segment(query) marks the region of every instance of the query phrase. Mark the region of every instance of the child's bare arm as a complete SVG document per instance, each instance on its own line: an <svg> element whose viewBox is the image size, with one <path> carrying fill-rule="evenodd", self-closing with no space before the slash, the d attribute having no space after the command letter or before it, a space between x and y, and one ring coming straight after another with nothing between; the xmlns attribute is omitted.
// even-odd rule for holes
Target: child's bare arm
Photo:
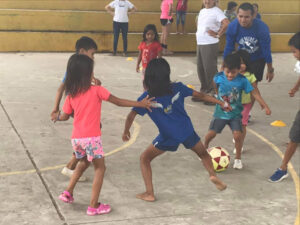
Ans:
<svg viewBox="0 0 300 225"><path fill-rule="evenodd" d="M294 97L295 93L299 90L300 86L300 76L296 84L295 85L289 92L290 97Z"/></svg>
<svg viewBox="0 0 300 225"><path fill-rule="evenodd" d="M125 126L124 131L122 136L122 140L124 141L128 141L129 140L131 136L130 135L130 129L135 118L137 114L136 112L132 110L128 115L125 122Z"/></svg>
<svg viewBox="0 0 300 225"><path fill-rule="evenodd" d="M65 89L65 84L63 83L61 83L56 93L55 102L54 107L51 113L51 120L55 113L57 113L59 111L59 107L61 99L62 99L63 93Z"/></svg>
<svg viewBox="0 0 300 225"><path fill-rule="evenodd" d="M270 109L260 94L259 89L258 91L257 85L253 85L254 87L253 92L252 90L251 94L255 99L255 101L256 99L264 110L265 108L266 115L271 115L271 111Z"/></svg>
<svg viewBox="0 0 300 225"><path fill-rule="evenodd" d="M227 110L230 111L232 110L231 106L226 102L221 101L211 96L201 93L202 92L193 91L193 97L195 97L204 101L211 102L217 104L219 104L222 108Z"/></svg>
<svg viewBox="0 0 300 225"><path fill-rule="evenodd" d="M137 11L137 9L134 5L133 8L131 8L128 12L128 14L131 14Z"/></svg>
<svg viewBox="0 0 300 225"><path fill-rule="evenodd" d="M140 71L140 67L139 69L142 58L142 52L143 51L139 50L138 60L137 61L136 72L139 72Z"/></svg>
<svg viewBox="0 0 300 225"><path fill-rule="evenodd" d="M172 16L173 8L173 4L169 4L169 9L168 16Z"/></svg>
<svg viewBox="0 0 300 225"><path fill-rule="evenodd" d="M161 58L162 56L162 50L158 52L158 56L156 57Z"/></svg>
<svg viewBox="0 0 300 225"><path fill-rule="evenodd" d="M136 107L145 108L151 111L152 104L156 102L151 101L155 98L154 97L150 98L148 97L150 96L146 96L143 100L139 101L133 101L125 99L121 99L115 96L111 95L110 96L108 100L108 101L118 106L125 107Z"/></svg>

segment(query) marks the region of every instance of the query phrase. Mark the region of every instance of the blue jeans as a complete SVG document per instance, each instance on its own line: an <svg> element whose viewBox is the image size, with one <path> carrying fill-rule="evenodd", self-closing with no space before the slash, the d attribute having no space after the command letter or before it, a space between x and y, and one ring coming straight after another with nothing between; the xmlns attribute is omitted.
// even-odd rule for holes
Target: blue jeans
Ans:
<svg viewBox="0 0 300 225"><path fill-rule="evenodd" d="M176 24L179 25L181 21L182 26L183 25L185 24L186 12L184 11L177 11L176 14Z"/></svg>
<svg viewBox="0 0 300 225"><path fill-rule="evenodd" d="M127 53L127 42L128 26L128 22L126 23L117 22L113 21L113 29L114 35L113 50L115 54L117 52L117 48L118 42L120 31L122 32L123 46L124 53Z"/></svg>

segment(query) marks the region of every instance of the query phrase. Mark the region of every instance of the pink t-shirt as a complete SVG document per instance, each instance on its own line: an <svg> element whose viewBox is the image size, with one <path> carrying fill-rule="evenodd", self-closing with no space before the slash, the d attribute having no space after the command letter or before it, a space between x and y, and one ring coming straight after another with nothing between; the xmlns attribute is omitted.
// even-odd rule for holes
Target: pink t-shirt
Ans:
<svg viewBox="0 0 300 225"><path fill-rule="evenodd" d="M172 16L167 15L169 14L169 5L172 4L173 4L173 0L163 0L161 4L161 14L160 18L163 19L172 19Z"/></svg>
<svg viewBox="0 0 300 225"><path fill-rule="evenodd" d="M189 0L185 0L184 4L183 5L183 0L178 0L176 8L176 11L180 11L185 12L187 11L187 1Z"/></svg>
<svg viewBox="0 0 300 225"><path fill-rule="evenodd" d="M147 45L146 42L141 42L139 46L138 47L139 50L141 50L142 58L142 65L144 69L148 66L147 65L152 59L157 58L159 52L162 51L162 48L160 43L156 41L155 41Z"/></svg>
<svg viewBox="0 0 300 225"><path fill-rule="evenodd" d="M94 137L101 136L100 124L101 118L101 108L102 100L107 100L110 96L110 92L101 86L91 86L89 90L82 94L79 94L73 98L68 95L63 106L63 110L66 114L70 114L74 113L73 129L71 139L78 138Z"/></svg>

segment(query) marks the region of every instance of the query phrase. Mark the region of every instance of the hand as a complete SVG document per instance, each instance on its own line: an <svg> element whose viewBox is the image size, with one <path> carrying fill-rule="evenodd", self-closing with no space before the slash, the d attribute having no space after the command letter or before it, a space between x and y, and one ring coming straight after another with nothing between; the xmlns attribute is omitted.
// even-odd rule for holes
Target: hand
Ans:
<svg viewBox="0 0 300 225"><path fill-rule="evenodd" d="M140 72L140 69L139 65L137 65L136 70L136 72Z"/></svg>
<svg viewBox="0 0 300 225"><path fill-rule="evenodd" d="M273 80L274 76L274 72L270 72L268 71L266 76L266 80L269 82L271 82Z"/></svg>
<svg viewBox="0 0 300 225"><path fill-rule="evenodd" d="M153 103L156 103L156 101L151 101L156 97L149 98L148 94L143 100L139 102L141 106L139 107L145 108L151 112L152 112L151 108Z"/></svg>
<svg viewBox="0 0 300 225"><path fill-rule="evenodd" d="M232 111L232 108L229 103L228 105L228 102L222 102L221 108L225 111L227 112Z"/></svg>
<svg viewBox="0 0 300 225"><path fill-rule="evenodd" d="M58 109L57 111L53 111L51 114L51 120L55 123L57 121L60 114L60 112Z"/></svg>
<svg viewBox="0 0 300 225"><path fill-rule="evenodd" d="M298 88L292 88L289 92L290 97L294 97L295 94L298 90Z"/></svg>
<svg viewBox="0 0 300 225"><path fill-rule="evenodd" d="M265 111L266 115L271 115L271 110L267 107L265 107Z"/></svg>
<svg viewBox="0 0 300 225"><path fill-rule="evenodd" d="M94 77L92 80L92 84L97 86L101 86L101 84L102 84L100 80Z"/></svg>
<svg viewBox="0 0 300 225"><path fill-rule="evenodd" d="M114 16L114 12L112 11L108 12L113 16Z"/></svg>
<svg viewBox="0 0 300 225"><path fill-rule="evenodd" d="M207 33L211 36L217 38L218 33L211 30L208 30Z"/></svg>
<svg viewBox="0 0 300 225"><path fill-rule="evenodd" d="M123 136L122 134L122 139L125 143L125 141L129 141L130 137L131 137L130 132L131 131L124 131Z"/></svg>

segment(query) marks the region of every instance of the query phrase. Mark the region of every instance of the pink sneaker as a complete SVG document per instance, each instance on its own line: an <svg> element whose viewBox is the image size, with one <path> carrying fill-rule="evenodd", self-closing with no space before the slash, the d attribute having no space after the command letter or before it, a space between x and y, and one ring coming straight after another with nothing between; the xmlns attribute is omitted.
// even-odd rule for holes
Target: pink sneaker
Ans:
<svg viewBox="0 0 300 225"><path fill-rule="evenodd" d="M59 197L59 199L66 203L72 203L74 200L73 196L67 191L64 191Z"/></svg>
<svg viewBox="0 0 300 225"><path fill-rule="evenodd" d="M93 216L96 215L106 214L110 212L111 210L111 209L110 205L106 204L103 204L99 203L99 207L97 208L88 207L87 211L87 215Z"/></svg>

